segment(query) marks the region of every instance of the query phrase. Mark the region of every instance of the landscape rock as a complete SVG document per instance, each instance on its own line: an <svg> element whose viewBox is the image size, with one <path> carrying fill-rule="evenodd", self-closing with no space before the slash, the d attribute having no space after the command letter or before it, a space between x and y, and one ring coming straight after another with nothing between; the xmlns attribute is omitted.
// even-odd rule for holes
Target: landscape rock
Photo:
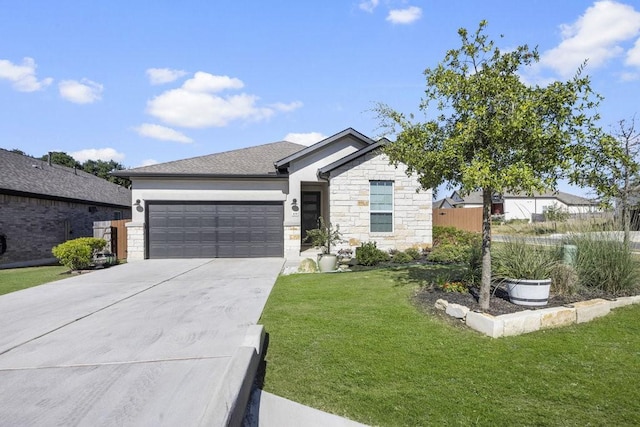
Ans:
<svg viewBox="0 0 640 427"><path fill-rule="evenodd" d="M457 304L447 304L446 310L446 314L447 314L455 318L461 319L465 319L466 316L469 311L468 307Z"/></svg>
<svg viewBox="0 0 640 427"><path fill-rule="evenodd" d="M312 259L311 258L307 258L303 260L302 260L298 268L298 272L303 273L315 273L317 270L317 266L316 262Z"/></svg>
<svg viewBox="0 0 640 427"><path fill-rule="evenodd" d="M445 310L447 309L448 303L446 300L442 299L438 299L435 304L435 308L441 310Z"/></svg>
<svg viewBox="0 0 640 427"><path fill-rule="evenodd" d="M576 319L576 312L575 308L563 307L554 307L550 308L539 310L537 311L540 315L540 325L541 329L552 328L569 325L575 323Z"/></svg>
<svg viewBox="0 0 640 427"><path fill-rule="evenodd" d="M594 299L587 301L574 303L573 306L576 310L576 323L583 323L591 321L595 318L604 316L610 313L610 306L609 302L603 299Z"/></svg>

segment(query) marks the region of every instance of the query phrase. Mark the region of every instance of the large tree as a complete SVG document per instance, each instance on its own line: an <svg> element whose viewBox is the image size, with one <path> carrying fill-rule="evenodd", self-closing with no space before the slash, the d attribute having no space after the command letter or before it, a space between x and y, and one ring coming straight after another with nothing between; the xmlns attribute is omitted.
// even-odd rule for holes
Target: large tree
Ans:
<svg viewBox="0 0 640 427"><path fill-rule="evenodd" d="M483 194L482 273L479 303L483 309L489 308L491 281L491 195L511 191L531 193L557 187L557 183L574 167L581 166L586 143L601 138L601 130L595 125L598 117L593 111L601 98L591 90L589 78L581 75L582 66L571 80L564 82L557 81L543 87L524 83L518 74L521 70L539 60L538 51L525 45L503 52L484 33L487 23L483 20L474 34L460 28L461 47L448 51L443 61L436 66L425 70L426 82L425 95L419 107L429 119L423 122L414 121L414 116L401 113L384 104L378 104L375 110L386 134L395 135L397 140L384 148L393 163L401 162L407 165L409 174L417 174L422 187L435 189L445 182L449 188L458 187L464 193L481 190Z"/></svg>
<svg viewBox="0 0 640 427"><path fill-rule="evenodd" d="M118 177L111 175L113 171L125 169L123 165L113 160L106 161L102 160L86 160L81 166L84 171L109 181L125 187L129 187L131 183L129 179Z"/></svg>

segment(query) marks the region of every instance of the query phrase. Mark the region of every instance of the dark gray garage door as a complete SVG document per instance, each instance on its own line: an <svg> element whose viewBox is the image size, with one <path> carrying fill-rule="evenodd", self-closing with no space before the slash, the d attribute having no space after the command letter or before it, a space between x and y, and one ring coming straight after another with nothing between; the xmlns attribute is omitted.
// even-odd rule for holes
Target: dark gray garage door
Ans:
<svg viewBox="0 0 640 427"><path fill-rule="evenodd" d="M256 202L166 203L151 203L147 206L148 242L148 258L193 258L226 257L283 257L283 203Z"/></svg>

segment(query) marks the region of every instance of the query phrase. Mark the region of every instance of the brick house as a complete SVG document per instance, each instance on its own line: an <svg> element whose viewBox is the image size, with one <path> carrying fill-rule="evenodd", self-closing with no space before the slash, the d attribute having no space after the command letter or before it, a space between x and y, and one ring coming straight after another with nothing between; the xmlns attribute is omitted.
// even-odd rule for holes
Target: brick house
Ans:
<svg viewBox="0 0 640 427"><path fill-rule="evenodd" d="M300 252L308 247L305 240L307 230L317 228L320 216L339 227L345 241L342 246L358 247L361 242L375 241L381 249L418 247L431 244L432 190L418 190L420 186L415 177L407 177L404 166L391 166L381 148L384 141L375 141L350 128L308 147L284 141L204 156L115 172L132 180L132 197L135 202L131 223L127 224L129 260L150 258L299 256Z"/></svg>
<svg viewBox="0 0 640 427"><path fill-rule="evenodd" d="M5 244L6 249L0 257L0 268L41 264L53 261L51 251L52 247L69 239L93 236L93 221L131 218L131 191L125 188L79 170L49 163L41 160L0 149L0 232L0 238Z"/></svg>

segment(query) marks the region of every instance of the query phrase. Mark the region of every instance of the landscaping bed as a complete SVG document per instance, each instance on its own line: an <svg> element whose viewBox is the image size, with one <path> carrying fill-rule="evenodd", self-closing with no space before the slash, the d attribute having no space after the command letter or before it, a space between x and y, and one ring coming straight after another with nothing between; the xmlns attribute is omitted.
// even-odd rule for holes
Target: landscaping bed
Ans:
<svg viewBox="0 0 640 427"><path fill-rule="evenodd" d="M446 292L441 288L434 286L420 288L413 298L415 304L430 312L442 312L435 309L435 304L437 300L442 299L448 302L465 306L474 311L481 311L495 316L527 310L545 309L551 307L558 307L577 302L600 298L609 300L622 296L631 296L636 294L631 292L623 292L616 295L602 291L594 290L584 290L574 295L557 295L551 294L547 305L537 307L517 305L510 302L508 294L503 288L497 288L490 298L490 307L486 310L482 310L478 302L479 294L479 289L476 287L471 287L467 293L453 292Z"/></svg>

